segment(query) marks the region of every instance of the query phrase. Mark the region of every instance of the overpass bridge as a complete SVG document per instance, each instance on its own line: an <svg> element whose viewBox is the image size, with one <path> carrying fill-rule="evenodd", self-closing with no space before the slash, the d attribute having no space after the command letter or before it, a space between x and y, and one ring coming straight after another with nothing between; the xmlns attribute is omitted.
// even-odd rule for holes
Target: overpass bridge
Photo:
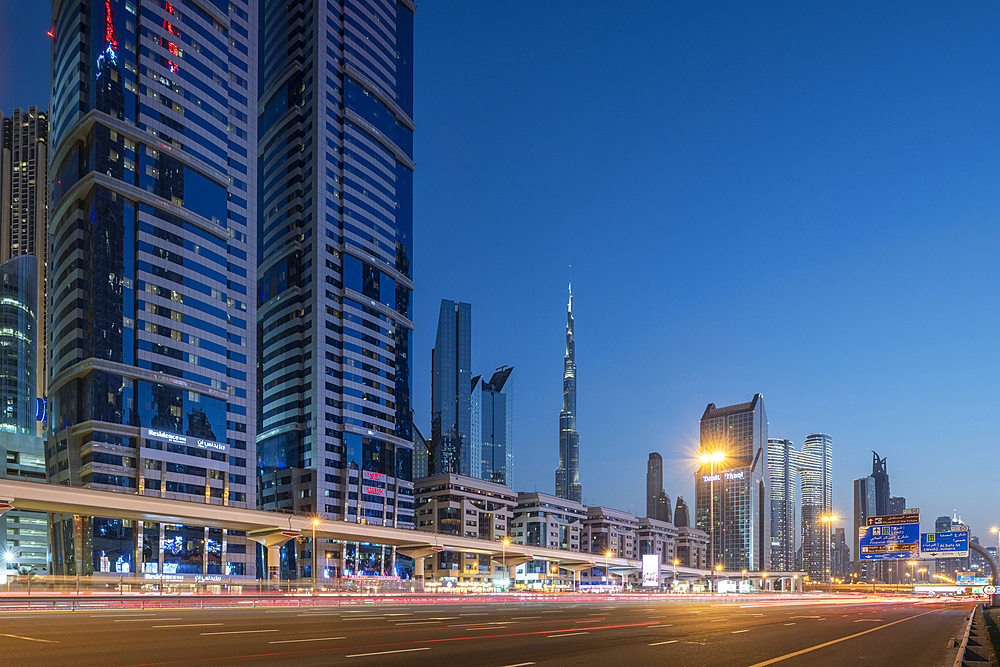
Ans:
<svg viewBox="0 0 1000 667"><path fill-rule="evenodd" d="M532 560L547 561L574 573L574 579L578 584L580 572L596 567L607 567L614 574L625 576L642 571L641 560L606 558L602 555L511 543L504 545L497 541L358 523L314 518L308 516L238 508L218 504L193 502L134 494L5 479L0 479L0 513L13 509L197 526L246 531L248 538L267 547L270 579L278 579L279 548L288 541L303 535L343 541L379 544L396 547L397 552L415 559L415 579L423 581L424 559L442 551L482 554L503 558L506 567L515 567ZM709 578L710 570L663 563L660 574L688 580Z"/></svg>

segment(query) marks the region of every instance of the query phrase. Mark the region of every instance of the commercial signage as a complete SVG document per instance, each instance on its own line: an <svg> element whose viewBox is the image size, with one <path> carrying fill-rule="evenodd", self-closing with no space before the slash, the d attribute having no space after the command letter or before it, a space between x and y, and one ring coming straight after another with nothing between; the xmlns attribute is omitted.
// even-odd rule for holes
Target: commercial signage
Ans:
<svg viewBox="0 0 1000 667"><path fill-rule="evenodd" d="M906 559L919 558L920 537L918 513L901 514L867 517L867 527L860 529L859 550L861 560Z"/></svg>
<svg viewBox="0 0 1000 667"><path fill-rule="evenodd" d="M969 537L969 532L964 530L946 532L921 534L920 547L920 558L965 558L970 556Z"/></svg>
<svg viewBox="0 0 1000 667"><path fill-rule="evenodd" d="M647 554L642 556L642 565L643 587L659 587L660 583L660 554Z"/></svg>
<svg viewBox="0 0 1000 667"><path fill-rule="evenodd" d="M960 585L967 585L972 586L975 582L975 578L973 574L963 574L959 573L961 574L957 574L956 583Z"/></svg>
<svg viewBox="0 0 1000 667"><path fill-rule="evenodd" d="M723 477L727 480L740 480L745 478L746 471L741 471L737 472L730 472L718 473L714 475L703 475L703 482L720 481Z"/></svg>
<svg viewBox="0 0 1000 667"><path fill-rule="evenodd" d="M226 452L228 448L226 444L204 439L178 434L156 429L141 428L141 436L146 439L150 439L168 443L222 452Z"/></svg>
<svg viewBox="0 0 1000 667"><path fill-rule="evenodd" d="M384 482L388 479L385 474L377 473L366 471L362 471L363 478L375 481Z"/></svg>
<svg viewBox="0 0 1000 667"><path fill-rule="evenodd" d="M363 484L362 489L363 493L372 495L377 496L385 496L385 490L381 488L364 485Z"/></svg>

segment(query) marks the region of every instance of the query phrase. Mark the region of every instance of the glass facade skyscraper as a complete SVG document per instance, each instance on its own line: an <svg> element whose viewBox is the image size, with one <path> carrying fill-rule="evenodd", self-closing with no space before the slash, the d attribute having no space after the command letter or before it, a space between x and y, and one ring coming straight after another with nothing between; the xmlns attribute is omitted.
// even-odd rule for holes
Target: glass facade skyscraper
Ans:
<svg viewBox="0 0 1000 667"><path fill-rule="evenodd" d="M770 490L770 570L778 572L794 571L796 546L795 531L795 509L796 505L795 472L792 462L794 447L792 441L783 439L768 439L768 471Z"/></svg>
<svg viewBox="0 0 1000 667"><path fill-rule="evenodd" d="M56 0L53 4L50 140L51 214L49 249L49 422L46 455L50 482L240 507L256 507L254 394L256 389L256 298L256 204L257 2L249 0L179 0L175 1L95 0L84 3ZM93 571L252 575L253 549L248 555L243 534L206 528L83 517L55 517L53 526L55 572L86 575Z"/></svg>
<svg viewBox="0 0 1000 667"><path fill-rule="evenodd" d="M514 367L503 367L495 372L488 382L478 376L473 379L471 408L472 412L472 457L474 477L512 487L513 463L513 383L510 377Z"/></svg>
<svg viewBox="0 0 1000 667"><path fill-rule="evenodd" d="M472 398L475 388L472 382L471 368L471 304L441 300L435 345L432 351L431 438L428 467L428 474L453 473L477 477L473 470Z"/></svg>
<svg viewBox="0 0 1000 667"><path fill-rule="evenodd" d="M700 454L722 453L725 458L712 467L706 462L695 474L696 505L695 512L696 527L711 533L714 550L709 563L721 563L725 569L758 571L766 569L770 562L770 503L768 482L768 424L761 394L756 394L750 402L717 408L714 403L707 406L700 423ZM714 490L714 502L710 495Z"/></svg>
<svg viewBox="0 0 1000 667"><path fill-rule="evenodd" d="M829 577L831 550L830 536L833 528L828 522L822 521L822 517L832 515L832 437L826 434L811 434L806 437L801 451L795 453L792 461L801 478L801 525L802 569L807 572L811 580L824 581Z"/></svg>
<svg viewBox="0 0 1000 667"><path fill-rule="evenodd" d="M412 198L413 156L413 27L415 6L408 0L264 0L260 1L259 193L258 283L260 359L258 462L261 471L262 507L318 514L327 518L400 527L413 527L411 391Z"/></svg>
<svg viewBox="0 0 1000 667"><path fill-rule="evenodd" d="M559 457L559 466L555 474L555 496L577 502L582 502L582 487L579 475L579 436L577 430L576 407L577 379L577 370L575 360L575 336L571 285L570 284L567 312L566 339L566 352L564 360L563 395L563 408L560 414Z"/></svg>

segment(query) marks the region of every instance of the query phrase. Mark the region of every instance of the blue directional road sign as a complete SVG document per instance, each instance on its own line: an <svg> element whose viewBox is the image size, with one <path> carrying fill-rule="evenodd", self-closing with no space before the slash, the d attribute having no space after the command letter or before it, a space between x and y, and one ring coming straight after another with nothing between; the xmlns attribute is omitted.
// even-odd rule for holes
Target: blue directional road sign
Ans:
<svg viewBox="0 0 1000 667"><path fill-rule="evenodd" d="M947 532L920 534L920 558L962 558L969 557L969 532L964 530Z"/></svg>
<svg viewBox="0 0 1000 667"><path fill-rule="evenodd" d="M918 558L920 539L918 514L870 517L867 520L868 526L861 530L859 545L860 557L863 560L904 559Z"/></svg>

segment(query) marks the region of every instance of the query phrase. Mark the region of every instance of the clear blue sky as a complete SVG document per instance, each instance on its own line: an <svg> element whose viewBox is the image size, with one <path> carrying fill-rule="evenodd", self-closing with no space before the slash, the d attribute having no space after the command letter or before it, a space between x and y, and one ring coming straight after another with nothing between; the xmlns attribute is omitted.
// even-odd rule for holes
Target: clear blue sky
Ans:
<svg viewBox="0 0 1000 667"><path fill-rule="evenodd" d="M415 319L413 398L419 427L429 431L430 356L440 298L472 302L474 373L488 373L501 364L515 365L516 488L552 492L556 467L568 264L572 264L578 345L581 475L586 501L644 513L644 463L650 450L663 453L667 493L693 500L693 463L699 419L707 403L731 404L763 392L772 436L801 441L812 431L834 436L835 509L846 518L852 510L852 480L870 472L872 448L887 458L893 492L921 509L923 529L956 508L987 544L990 524L1000 523L997 487L997 406L1000 230L1000 94L998 86L1000 7L997 3L617 3L553 2L423 2L416 13ZM0 108L44 101L48 77L47 2L1 0L0 16Z"/></svg>

